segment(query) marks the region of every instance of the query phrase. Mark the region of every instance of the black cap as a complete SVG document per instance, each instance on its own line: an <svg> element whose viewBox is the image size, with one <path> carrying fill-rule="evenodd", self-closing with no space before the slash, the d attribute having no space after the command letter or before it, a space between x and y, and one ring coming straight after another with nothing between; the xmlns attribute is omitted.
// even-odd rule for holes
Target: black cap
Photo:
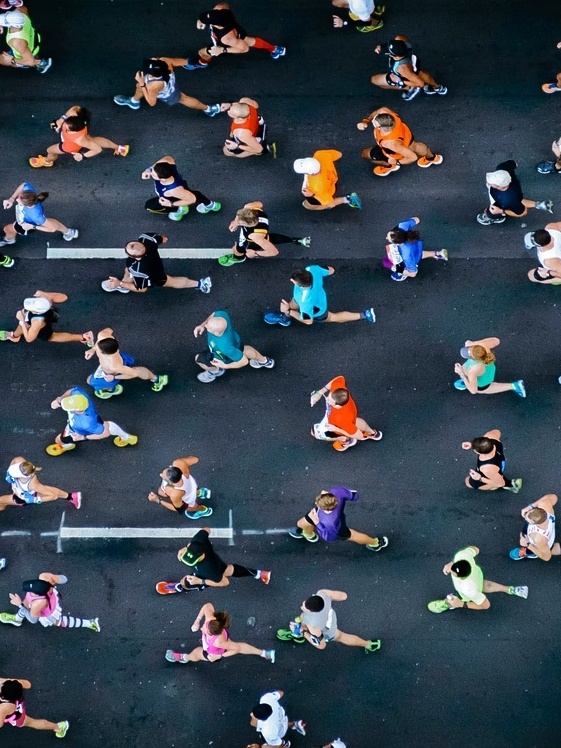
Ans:
<svg viewBox="0 0 561 748"><path fill-rule="evenodd" d="M401 40L391 40L388 45L388 51L385 53L390 56L401 57L407 56L409 51L407 46L405 42Z"/></svg>

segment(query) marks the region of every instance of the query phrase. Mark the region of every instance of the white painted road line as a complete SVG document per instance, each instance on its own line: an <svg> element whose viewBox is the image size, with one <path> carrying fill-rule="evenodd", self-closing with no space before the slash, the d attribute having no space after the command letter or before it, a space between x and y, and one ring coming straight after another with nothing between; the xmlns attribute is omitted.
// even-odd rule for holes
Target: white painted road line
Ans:
<svg viewBox="0 0 561 748"><path fill-rule="evenodd" d="M5 531L1 533L2 538L3 537L9 537L26 536L30 536L33 534L29 531L19 531L13 530L15 531Z"/></svg>
<svg viewBox="0 0 561 748"><path fill-rule="evenodd" d="M47 259L118 259L125 260L126 256L123 248L86 248L71 246L57 248L47 245ZM231 252L231 248L171 248L159 247L159 253L162 259L216 259Z"/></svg>
<svg viewBox="0 0 561 748"><path fill-rule="evenodd" d="M202 528L198 527L188 528L174 528L124 527L65 527L60 530L60 537L64 540L73 538L78 539L176 539L191 538ZM231 539L233 535L232 528L213 528L210 534L211 538Z"/></svg>

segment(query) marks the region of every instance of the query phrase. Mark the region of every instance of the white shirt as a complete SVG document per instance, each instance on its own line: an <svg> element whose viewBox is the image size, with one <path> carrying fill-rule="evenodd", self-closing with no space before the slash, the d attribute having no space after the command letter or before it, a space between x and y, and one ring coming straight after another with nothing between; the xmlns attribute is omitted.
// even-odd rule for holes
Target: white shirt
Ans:
<svg viewBox="0 0 561 748"><path fill-rule="evenodd" d="M375 5L374 0L349 0L349 8L350 12L359 17L360 20L368 21L374 11L374 7Z"/></svg>
<svg viewBox="0 0 561 748"><path fill-rule="evenodd" d="M288 718L283 707L278 703L282 695L277 691L265 693L260 699L260 703L264 703L270 705L273 710L272 714L265 720L258 720L256 730L260 733L267 744L275 746L281 746L285 735L288 729Z"/></svg>

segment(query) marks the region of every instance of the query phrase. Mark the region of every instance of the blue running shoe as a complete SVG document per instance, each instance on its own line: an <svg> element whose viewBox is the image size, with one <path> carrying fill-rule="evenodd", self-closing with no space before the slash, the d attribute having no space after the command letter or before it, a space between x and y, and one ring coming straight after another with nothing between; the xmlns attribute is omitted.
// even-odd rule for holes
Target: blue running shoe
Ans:
<svg viewBox="0 0 561 748"><path fill-rule="evenodd" d="M457 390L462 391L466 391L467 387L463 380L459 379L454 382L454 386Z"/></svg>
<svg viewBox="0 0 561 748"><path fill-rule="evenodd" d="M291 325L291 319L287 315L283 313L272 312L264 315L264 322L271 325L278 324L284 327L287 327Z"/></svg>
<svg viewBox="0 0 561 748"><path fill-rule="evenodd" d="M391 274L391 278L393 281L400 282L405 281L407 280L407 276L395 271L394 270Z"/></svg>
<svg viewBox="0 0 561 748"><path fill-rule="evenodd" d="M513 391L521 397L524 398L526 397L526 392L525 385L523 380L518 380L514 382L513 383Z"/></svg>
<svg viewBox="0 0 561 748"><path fill-rule="evenodd" d="M513 560L517 560L515 561L521 560L525 558L535 559L539 557L536 554L530 553L524 548L516 547L509 552L509 557Z"/></svg>
<svg viewBox="0 0 561 748"><path fill-rule="evenodd" d="M274 50L270 53L271 58L275 60L276 60L286 55L286 48L282 46L276 46Z"/></svg>
<svg viewBox="0 0 561 748"><path fill-rule="evenodd" d="M348 204L351 208L360 209L362 208L362 203L357 193L354 192L347 195Z"/></svg>
<svg viewBox="0 0 561 748"><path fill-rule="evenodd" d="M199 62L201 61L192 62L192 61L188 59L186 64L182 67L185 69L190 71L200 69L205 69L208 67L208 63L206 64Z"/></svg>
<svg viewBox="0 0 561 748"><path fill-rule="evenodd" d="M371 323L375 323L376 321L376 316L373 308L370 308L365 310L364 314L367 321Z"/></svg>

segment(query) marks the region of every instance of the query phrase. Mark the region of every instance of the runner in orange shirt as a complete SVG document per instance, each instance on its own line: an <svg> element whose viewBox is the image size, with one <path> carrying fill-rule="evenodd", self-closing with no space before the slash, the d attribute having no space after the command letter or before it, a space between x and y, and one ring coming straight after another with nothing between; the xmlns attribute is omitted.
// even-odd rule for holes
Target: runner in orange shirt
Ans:
<svg viewBox="0 0 561 748"><path fill-rule="evenodd" d="M376 165L372 172L376 175L383 177L399 169L401 165L411 164L417 162L418 167L427 168L432 165L440 165L443 161L442 155L434 154L426 144L415 140L413 134L409 128L394 111L386 107L381 107L370 114L357 124L358 130L365 130L369 124L373 124L376 146L363 149L360 156Z"/></svg>
<svg viewBox="0 0 561 748"><path fill-rule="evenodd" d="M339 205L346 204L353 208L359 209L363 206L357 193L353 192L343 197L335 197L338 175L334 163L342 157L342 153L336 150L330 150L317 150L312 157L296 159L293 168L296 173L304 175L303 185L301 191L305 198L302 204L307 210L322 210L331 209Z"/></svg>
<svg viewBox="0 0 561 748"><path fill-rule="evenodd" d="M227 110L228 115L232 120L229 137L225 142L223 149L223 154L230 157L241 158L252 156L259 156L265 153L271 154L276 159L277 152L276 143L267 144L266 139L267 127L263 118L259 111L259 106L258 102L248 97L243 97L237 102L232 103Z"/></svg>
<svg viewBox="0 0 561 748"><path fill-rule="evenodd" d="M358 416L358 410L355 402L347 388L346 381L343 376L337 376L320 389L311 393L311 404L312 408L324 396L326 403L326 414L320 423L314 425L311 434L317 439L332 442L334 448L338 451L344 451L349 448L356 445L358 441L369 440L380 441L383 435L381 431L370 427L366 421Z"/></svg>

